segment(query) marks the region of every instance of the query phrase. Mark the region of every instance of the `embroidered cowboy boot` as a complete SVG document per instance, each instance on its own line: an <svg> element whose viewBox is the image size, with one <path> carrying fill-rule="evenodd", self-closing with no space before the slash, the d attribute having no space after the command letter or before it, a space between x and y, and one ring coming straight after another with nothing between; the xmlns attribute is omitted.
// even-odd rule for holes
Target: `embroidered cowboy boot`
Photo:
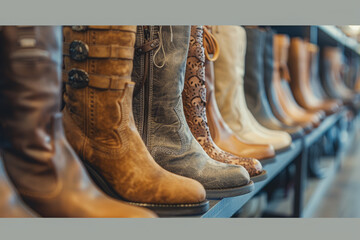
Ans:
<svg viewBox="0 0 360 240"><path fill-rule="evenodd" d="M203 41L203 27L199 26L192 26L191 30L189 48L187 57L184 89L182 93L183 106L186 119L189 127L193 135L205 151L211 158L220 162L242 166L247 170L251 178L254 182L262 180L266 178L266 171L262 169L262 166L258 160L250 158L239 157L220 149L212 140L207 122L206 109L206 99L205 76L205 57Z"/></svg>

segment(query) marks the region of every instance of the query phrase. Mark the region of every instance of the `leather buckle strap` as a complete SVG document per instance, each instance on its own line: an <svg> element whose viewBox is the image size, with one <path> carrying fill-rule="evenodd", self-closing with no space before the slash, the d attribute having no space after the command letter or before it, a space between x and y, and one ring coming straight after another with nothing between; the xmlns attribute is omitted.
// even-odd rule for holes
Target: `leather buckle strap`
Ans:
<svg viewBox="0 0 360 240"><path fill-rule="evenodd" d="M134 47L129 47L117 45L89 45L79 40L75 40L74 42L68 43L65 42L63 46L63 52L64 56L70 56L74 60L78 61L82 61L88 58L112 58L128 60L133 60L134 56Z"/></svg>
<svg viewBox="0 0 360 240"><path fill-rule="evenodd" d="M99 25L89 25L91 26L85 25L75 25L77 26L72 26L72 30L75 31L80 32L84 32L88 30L114 30L128 32L136 33L136 31L133 26L123 25L109 25L103 25L105 26Z"/></svg>
<svg viewBox="0 0 360 240"><path fill-rule="evenodd" d="M89 87L98 89L107 90L121 90L125 89L125 83L131 81L131 76L126 77L118 76L112 76L96 74L88 74L83 70L74 68L67 72L62 73L63 77L63 81L70 86L74 88L80 89L85 87Z"/></svg>
<svg viewBox="0 0 360 240"><path fill-rule="evenodd" d="M157 39L155 39L145 43L145 44L141 46L136 48L136 52L139 54L143 54L159 47L160 43L160 41L157 37Z"/></svg>

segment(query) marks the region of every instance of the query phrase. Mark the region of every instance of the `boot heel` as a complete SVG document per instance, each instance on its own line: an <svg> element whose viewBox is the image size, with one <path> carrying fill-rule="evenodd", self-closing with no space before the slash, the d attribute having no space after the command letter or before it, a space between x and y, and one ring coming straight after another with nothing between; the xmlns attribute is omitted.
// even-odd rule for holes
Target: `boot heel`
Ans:
<svg viewBox="0 0 360 240"><path fill-rule="evenodd" d="M126 200L121 198L111 187L104 179L91 165L84 161L83 162L83 163L89 174L91 178L100 189L105 193L111 197L116 199L120 199L126 201Z"/></svg>

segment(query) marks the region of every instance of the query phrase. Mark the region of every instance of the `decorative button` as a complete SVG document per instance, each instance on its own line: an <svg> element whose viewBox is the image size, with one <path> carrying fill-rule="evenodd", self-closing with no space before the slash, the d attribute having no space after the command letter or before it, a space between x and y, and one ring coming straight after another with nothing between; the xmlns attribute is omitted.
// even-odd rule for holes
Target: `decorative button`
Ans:
<svg viewBox="0 0 360 240"><path fill-rule="evenodd" d="M89 48L87 44L79 40L72 41L69 47L69 51L70 57L74 60L79 61L83 61L87 59L89 52Z"/></svg>
<svg viewBox="0 0 360 240"><path fill-rule="evenodd" d="M83 70L79 69L73 69L69 71L68 76L68 82L67 84L74 88L78 89L83 88L87 86L89 82L89 77L88 73Z"/></svg>
<svg viewBox="0 0 360 240"><path fill-rule="evenodd" d="M85 31L89 28L86 26L82 25L78 25L76 26L72 26L72 30L74 31L81 32Z"/></svg>

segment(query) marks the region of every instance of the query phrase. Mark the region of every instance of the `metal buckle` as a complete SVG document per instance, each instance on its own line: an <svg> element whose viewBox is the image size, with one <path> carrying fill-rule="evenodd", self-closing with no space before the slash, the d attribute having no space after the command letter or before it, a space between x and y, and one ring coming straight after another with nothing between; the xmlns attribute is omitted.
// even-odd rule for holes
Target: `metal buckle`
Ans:
<svg viewBox="0 0 360 240"><path fill-rule="evenodd" d="M83 61L87 59L89 52L89 48L87 44L79 40L75 40L70 44L69 49L69 54L71 59L78 61Z"/></svg>
<svg viewBox="0 0 360 240"><path fill-rule="evenodd" d="M74 68L75 69L71 69L68 73L68 80L67 84L71 86L72 88L79 89L86 87L89 83L89 77L88 73L83 70Z"/></svg>

